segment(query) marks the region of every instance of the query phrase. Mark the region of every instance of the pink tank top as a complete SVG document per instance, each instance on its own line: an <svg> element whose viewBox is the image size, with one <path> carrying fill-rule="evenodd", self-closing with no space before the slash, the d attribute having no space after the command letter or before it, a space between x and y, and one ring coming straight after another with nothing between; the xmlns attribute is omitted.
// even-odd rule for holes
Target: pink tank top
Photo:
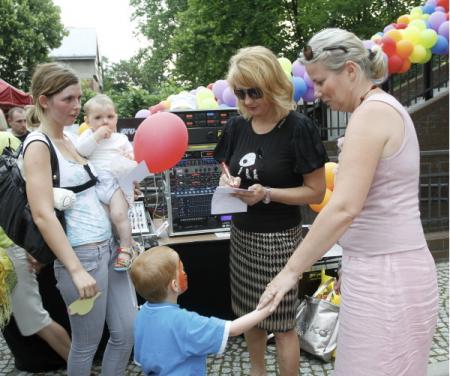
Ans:
<svg viewBox="0 0 450 376"><path fill-rule="evenodd" d="M344 235L340 239L339 244L343 247L345 254L355 256L369 256L406 251L417 250L424 248L426 243L420 218L419 203L419 193L420 153L416 132L411 118L402 105L393 97L386 93L371 95L366 101L380 101L392 106L402 117L405 125L404 139L398 151L393 155L378 162L374 177L363 208Z"/></svg>

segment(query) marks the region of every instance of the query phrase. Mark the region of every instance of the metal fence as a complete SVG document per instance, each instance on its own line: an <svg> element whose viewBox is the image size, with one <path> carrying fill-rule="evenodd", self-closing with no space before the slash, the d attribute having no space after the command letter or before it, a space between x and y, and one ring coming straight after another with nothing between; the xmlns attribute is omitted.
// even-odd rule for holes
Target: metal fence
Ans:
<svg viewBox="0 0 450 376"><path fill-rule="evenodd" d="M405 107L409 107L424 102L448 87L449 77L449 65L448 56L433 55L432 59L427 64L414 64L409 71L403 74L390 76L386 82L382 85L383 89L397 98ZM315 121L320 130L321 136L323 141L334 140L343 135L350 115L349 113L334 111L330 109L323 103L319 101L312 104L300 105L299 110L307 115Z"/></svg>

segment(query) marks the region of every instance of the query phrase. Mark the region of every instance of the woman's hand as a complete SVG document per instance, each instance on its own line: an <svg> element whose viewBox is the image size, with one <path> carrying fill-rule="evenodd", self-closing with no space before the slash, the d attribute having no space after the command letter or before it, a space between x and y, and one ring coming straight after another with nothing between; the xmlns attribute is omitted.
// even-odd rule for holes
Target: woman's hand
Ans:
<svg viewBox="0 0 450 376"><path fill-rule="evenodd" d="M240 177L236 177L230 176L228 178L226 174L222 174L220 177L219 184L219 186L228 186L232 187L237 188L240 186L241 182L241 178Z"/></svg>
<svg viewBox="0 0 450 376"><path fill-rule="evenodd" d="M265 290L260 299L257 308L258 310L262 309L267 306L269 306L269 311L273 313L286 293L295 287L301 277L299 278L298 274L291 271L285 268L267 285Z"/></svg>
<svg viewBox="0 0 450 376"><path fill-rule="evenodd" d="M266 189L260 184L254 184L248 188L248 191L242 192L237 192L233 193L233 196L237 197L246 203L247 205L252 206L257 203L261 201L265 198L266 194Z"/></svg>
<svg viewBox="0 0 450 376"><path fill-rule="evenodd" d="M71 276L73 281L79 293L81 299L86 298L90 298L96 295L98 291L96 284L96 280L83 268L71 274Z"/></svg>

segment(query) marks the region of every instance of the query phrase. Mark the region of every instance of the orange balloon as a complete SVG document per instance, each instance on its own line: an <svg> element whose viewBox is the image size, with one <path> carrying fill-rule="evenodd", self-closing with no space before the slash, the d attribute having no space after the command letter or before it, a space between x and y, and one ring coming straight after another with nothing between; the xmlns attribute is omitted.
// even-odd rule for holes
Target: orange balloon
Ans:
<svg viewBox="0 0 450 376"><path fill-rule="evenodd" d="M409 24L410 20L411 20L409 15L401 15L399 18L398 16L397 23L400 23Z"/></svg>
<svg viewBox="0 0 450 376"><path fill-rule="evenodd" d="M334 162L326 162L324 168L325 166L325 176L327 190L328 189L332 191L334 189L335 169L336 171L338 165Z"/></svg>
<svg viewBox="0 0 450 376"><path fill-rule="evenodd" d="M410 68L411 67L411 63L409 59L405 59L402 66L398 72L399 73L403 73L407 72Z"/></svg>
<svg viewBox="0 0 450 376"><path fill-rule="evenodd" d="M408 59L414 49L414 46L412 42L407 40L400 40L399 42L398 40L396 47L398 57L399 56L403 59Z"/></svg>
<svg viewBox="0 0 450 376"><path fill-rule="evenodd" d="M331 190L327 188L323 199L321 203L319 204L310 204L309 206L313 211L317 213L320 212L323 207L327 204L331 197L332 192Z"/></svg>

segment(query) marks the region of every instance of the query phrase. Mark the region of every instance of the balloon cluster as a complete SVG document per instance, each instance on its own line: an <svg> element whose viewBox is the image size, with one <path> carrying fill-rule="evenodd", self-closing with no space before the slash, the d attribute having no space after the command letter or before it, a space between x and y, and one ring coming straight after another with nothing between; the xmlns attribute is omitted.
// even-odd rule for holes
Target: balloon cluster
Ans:
<svg viewBox="0 0 450 376"><path fill-rule="evenodd" d="M449 47L449 29L448 12L449 4L448 0L429 0L422 6L413 8L409 14L402 15L398 18L396 23L392 23L386 26L383 31L373 35L370 41L364 41L365 46L370 49L376 44L380 46L387 57L388 65L388 70L390 74L399 73L403 73L409 70L412 63L424 64L430 60L433 54L442 55L447 55Z"/></svg>
<svg viewBox="0 0 450 376"><path fill-rule="evenodd" d="M313 211L317 213L321 211L323 207L327 204L331 197L334 186L335 175L338 167L338 164L334 162L328 162L324 165L325 170L326 192L322 201L320 204L310 204L309 206Z"/></svg>

